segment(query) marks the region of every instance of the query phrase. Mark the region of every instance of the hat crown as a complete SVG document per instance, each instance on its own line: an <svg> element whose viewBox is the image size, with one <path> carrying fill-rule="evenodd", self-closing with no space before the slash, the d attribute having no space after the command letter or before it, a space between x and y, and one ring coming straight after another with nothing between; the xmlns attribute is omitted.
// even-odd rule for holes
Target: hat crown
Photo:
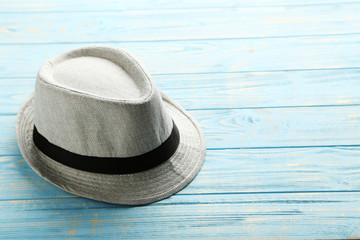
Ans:
<svg viewBox="0 0 360 240"><path fill-rule="evenodd" d="M173 125L171 118L164 108L160 92L142 66L131 56L127 52L116 48L93 46L73 50L55 57L41 67L37 77L35 92L35 105L34 120L37 130L51 143L71 152L82 155L100 157L128 157L140 155L150 151L161 145L170 136Z"/></svg>

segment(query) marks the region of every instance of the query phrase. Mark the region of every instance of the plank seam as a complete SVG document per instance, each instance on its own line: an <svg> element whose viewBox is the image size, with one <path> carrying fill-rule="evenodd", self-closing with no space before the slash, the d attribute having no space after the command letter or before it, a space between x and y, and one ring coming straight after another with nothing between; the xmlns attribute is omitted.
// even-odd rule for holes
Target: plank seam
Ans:
<svg viewBox="0 0 360 240"><path fill-rule="evenodd" d="M220 192L208 193L178 193L174 196L191 196L210 195L247 195L268 194L303 194L305 193L316 194L331 193L329 194L344 193L360 193L360 190L320 190L318 191L279 191L257 192L226 192L218 193ZM43 200L56 200L79 199L81 198L73 195L68 195L70 196L65 196L53 198L42 198L20 199L0 199L0 202L13 201L27 201L32 200L30 201ZM112 205L114 204L110 204L108 205Z"/></svg>
<svg viewBox="0 0 360 240"><path fill-rule="evenodd" d="M221 108L184 108L188 111L213 111L232 110L238 110L267 109L288 109L307 108L323 108L342 107L360 107L360 103L358 104L342 104L338 105L334 104L335 105L304 105L284 106L273 106L253 107L245 107L225 108L227 107ZM0 116L13 116L17 115L17 113L0 113Z"/></svg>
<svg viewBox="0 0 360 240"><path fill-rule="evenodd" d="M360 32L352 32L354 33L323 34L301 35L295 35L273 36L251 37L240 37L218 38L200 38L178 39L167 39L161 40L163 39L149 40L128 40L120 41L122 40L113 41L115 40L107 41L90 41L68 42L19 42L15 43L9 42L0 42L0 45L10 46L23 45L54 45L59 44L63 45L80 44L107 44L112 43L116 44L121 43L142 43L147 42L151 43L158 42L162 43L163 42L175 42L198 41L216 41L239 40L263 39L273 39L296 38L305 38L326 37L347 36L360 35Z"/></svg>
<svg viewBox="0 0 360 240"><path fill-rule="evenodd" d="M360 70L360 66L358 67L343 67L335 68L331 67L327 68L319 68L289 69L284 69L264 70L244 71L218 72L220 71L214 72L191 72L185 73L187 72L181 73L149 73L153 76L171 76L192 75L213 75L218 74L216 75L227 74L232 74L253 73L263 73L284 72L291 72L312 71L330 71L351 70ZM17 76L1 77L0 75L0 79L11 79L32 78L36 78L36 76Z"/></svg>

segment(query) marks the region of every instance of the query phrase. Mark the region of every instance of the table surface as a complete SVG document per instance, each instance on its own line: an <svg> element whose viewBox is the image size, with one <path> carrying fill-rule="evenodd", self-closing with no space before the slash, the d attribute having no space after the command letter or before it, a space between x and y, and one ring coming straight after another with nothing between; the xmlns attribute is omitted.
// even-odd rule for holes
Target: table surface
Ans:
<svg viewBox="0 0 360 240"><path fill-rule="evenodd" d="M119 239L163 239L186 238L205 239L329 239L360 238L360 1L310 0L297 1L283 0L228 0L216 1L186 0L96 1L74 0L50 1L0 0L0 239L89 239ZM147 67L159 88L185 107L202 125L207 140L207 156L201 172L189 186L174 196L162 201L142 207L130 207L108 204L77 197L60 190L35 174L21 156L15 136L15 119L20 103L33 91L37 69L50 57L69 49L89 44L97 44L121 47L136 55Z"/></svg>

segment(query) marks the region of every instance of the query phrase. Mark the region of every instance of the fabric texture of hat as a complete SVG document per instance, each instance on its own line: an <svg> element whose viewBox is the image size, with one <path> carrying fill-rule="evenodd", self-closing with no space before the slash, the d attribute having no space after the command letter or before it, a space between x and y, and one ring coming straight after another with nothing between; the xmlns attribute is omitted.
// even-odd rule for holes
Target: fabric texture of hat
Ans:
<svg viewBox="0 0 360 240"><path fill-rule="evenodd" d="M144 68L135 58L122 49L103 46L88 46L68 51L51 59L40 68L37 76L35 90L24 102L18 112L16 126L18 145L25 159L35 172L51 183L68 192L88 198L106 202L130 205L139 205L151 203L168 197L178 192L190 183L200 170L205 158L206 150L205 140L199 124L181 107L157 88Z"/></svg>

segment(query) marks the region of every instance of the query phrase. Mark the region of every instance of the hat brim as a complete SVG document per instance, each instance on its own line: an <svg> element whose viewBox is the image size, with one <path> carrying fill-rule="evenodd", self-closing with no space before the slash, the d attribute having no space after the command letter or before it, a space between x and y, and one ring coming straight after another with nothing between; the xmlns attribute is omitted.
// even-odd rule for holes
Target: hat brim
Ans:
<svg viewBox="0 0 360 240"><path fill-rule="evenodd" d="M32 135L34 126L33 119L33 109L34 105L33 94L28 97L22 105L17 116L16 128L18 144L24 158L36 173L51 183L68 192L84 197L100 201L119 204L132 205L140 205L152 203L168 197L178 192L190 183L195 177L200 170L205 158L206 150L205 140L200 126L185 110L174 101L162 92L163 103L168 112L172 117L179 130L180 136L180 143L176 151L172 157L157 167L142 172L131 174L103 174L88 172L68 167L51 159L38 150L33 141Z"/></svg>

